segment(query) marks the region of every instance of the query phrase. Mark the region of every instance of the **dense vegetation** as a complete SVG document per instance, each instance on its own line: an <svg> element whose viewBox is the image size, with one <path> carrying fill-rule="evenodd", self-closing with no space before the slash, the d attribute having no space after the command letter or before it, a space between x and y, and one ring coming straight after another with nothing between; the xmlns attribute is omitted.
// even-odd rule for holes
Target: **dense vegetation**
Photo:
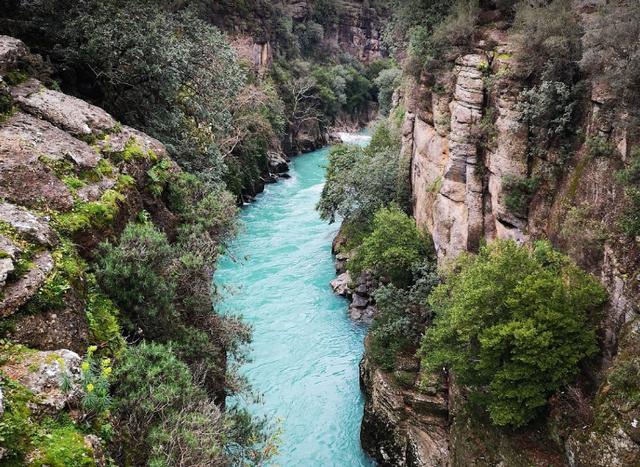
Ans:
<svg viewBox="0 0 640 467"><path fill-rule="evenodd" d="M433 326L427 329L421 350L425 367L436 371L444 366L455 372L461 382L474 390L476 398L488 409L494 424L520 426L531 420L546 403L549 395L572 380L578 371L578 363L597 352L594 313L606 299L606 292L597 281L582 271L567 257L553 250L548 243L538 242L532 248L519 246L511 241L498 241L481 249L478 255L460 257L443 284L435 289L428 300L436 316Z"/></svg>

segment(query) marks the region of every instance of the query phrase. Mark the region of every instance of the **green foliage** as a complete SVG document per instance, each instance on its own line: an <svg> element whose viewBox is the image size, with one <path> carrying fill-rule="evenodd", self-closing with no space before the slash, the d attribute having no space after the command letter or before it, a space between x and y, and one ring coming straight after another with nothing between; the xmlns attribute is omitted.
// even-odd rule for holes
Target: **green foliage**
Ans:
<svg viewBox="0 0 640 467"><path fill-rule="evenodd" d="M623 186L627 199L627 203L620 220L620 224L622 229L627 235L634 236L640 235L640 148L636 147L631 152L631 156L628 164L626 168L618 172L617 177L619 181Z"/></svg>
<svg viewBox="0 0 640 467"><path fill-rule="evenodd" d="M95 268L97 280L103 290L109 291L109 296L125 314L123 323L129 332L133 332L140 328L150 337L157 337L167 332L172 333L179 316L172 303L176 298L176 282L172 279L173 263L173 251L165 235L157 230L150 223L129 224L122 233L118 245L107 243L102 245L101 255Z"/></svg>
<svg viewBox="0 0 640 467"><path fill-rule="evenodd" d="M2 383L3 395L4 413L0 421L0 444L8 450L3 457L3 462L10 466L19 466L28 452L32 449L32 439L36 431L35 425L29 404L34 396L28 390L18 383L7 377L0 371L0 382Z"/></svg>
<svg viewBox="0 0 640 467"><path fill-rule="evenodd" d="M552 81L545 81L540 84L521 92L519 97L518 106L521 121L529 126L530 144L544 148L559 140L568 137L574 128L578 95L581 91L581 87L572 87L562 82Z"/></svg>
<svg viewBox="0 0 640 467"><path fill-rule="evenodd" d="M90 289L87 299L86 315L88 320L91 344L97 346L108 355L118 356L125 347L125 342L121 334L121 329L118 318L121 313L117 306L96 287L94 275L90 275L88 278Z"/></svg>
<svg viewBox="0 0 640 467"><path fill-rule="evenodd" d="M378 313L370 329L370 356L373 362L386 371L395 369L396 357L404 352L413 354L418 347L425 328L431 317L431 310L427 303L427 299L432 289L440 282L435 269L435 262L433 258L429 258L424 261L413 266L413 283L408 289L399 289L393 285L387 285L378 289L375 294L376 305Z"/></svg>
<svg viewBox="0 0 640 467"><path fill-rule="evenodd" d="M377 276L388 280L399 288L409 285L412 278L411 267L422 259L429 251L428 239L417 229L414 220L397 207L392 206L387 208L382 208L376 212L373 221L373 232L366 237L354 256L348 263L348 268L356 278L362 270L372 270Z"/></svg>
<svg viewBox="0 0 640 467"><path fill-rule="evenodd" d="M400 156L399 135L386 124L381 124L376 130L369 146L365 148L341 145L333 148L330 154L326 180L317 208L322 218L332 222L341 217L353 222L369 223L378 209L394 202L407 211L410 205L409 188L409 168Z"/></svg>
<svg viewBox="0 0 640 467"><path fill-rule="evenodd" d="M434 325L428 329L422 343L421 354L425 368L436 371L445 366L454 372L461 383L469 386L478 402L485 407L496 425L522 426L534 418L545 405L549 396L577 375L579 363L597 351L593 313L606 301L607 295L602 285L580 269L567 257L557 252L546 242L537 242L533 247L519 246L514 241L497 241L482 248L477 256L465 255L459 258L445 283L435 288L429 300L436 316Z"/></svg>
<svg viewBox="0 0 640 467"><path fill-rule="evenodd" d="M108 228L112 224L120 209L120 203L125 201L124 195L120 192L113 189L109 189L104 192L99 200L90 202L77 201L71 212L63 213L55 213L54 220L56 226L59 231L65 234L74 234L92 229Z"/></svg>
<svg viewBox="0 0 640 467"><path fill-rule="evenodd" d="M402 74L401 70L397 68L389 68L380 71L374 82L378 90L378 99L380 115L384 116L388 115L391 109L391 99L395 90L399 87Z"/></svg>
<svg viewBox="0 0 640 467"><path fill-rule="evenodd" d="M537 190L539 185L539 180L534 177L505 176L502 181L505 192L505 205L514 215L521 217L526 217L528 211L529 203Z"/></svg>
<svg viewBox="0 0 640 467"><path fill-rule="evenodd" d="M315 22L320 24L325 28L330 28L334 26L338 23L341 12L341 3L337 0L315 0L312 13L312 18Z"/></svg>
<svg viewBox="0 0 640 467"><path fill-rule="evenodd" d="M93 422L98 425L107 422L112 401L109 391L110 387L110 377L112 372L111 359L107 358L99 358L94 354L97 350L97 346L90 346L81 367L82 374L83 394L82 405L85 419Z"/></svg>
<svg viewBox="0 0 640 467"><path fill-rule="evenodd" d="M113 372L113 398L114 410L119 421L117 432L125 447L125 463L139 465L148 461L150 465L177 465L182 460L188 465L202 463L209 465L220 465L236 459L252 458L263 460L269 456L269 450L253 450L247 446L267 440L260 430L249 429L256 426L251 418L246 418L244 427L251 430L252 439L243 439L238 436L237 421L232 413L227 419L220 411L216 405L209 401L205 392L195 384L189 368L176 357L170 346L143 343L138 346L129 348ZM234 450L224 449L225 445L232 446Z"/></svg>
<svg viewBox="0 0 640 467"><path fill-rule="evenodd" d="M96 463L93 456L93 451L85 442L83 434L70 422L64 423L51 422L46 428L46 435L38 437L34 447L36 455L29 465L35 467L67 467L71 465L81 467L94 467Z"/></svg>
<svg viewBox="0 0 640 467"><path fill-rule="evenodd" d="M589 155L594 158L599 158L612 157L617 154L617 149L614 143L603 137L599 136L594 136L587 138L586 145Z"/></svg>
<svg viewBox="0 0 640 467"><path fill-rule="evenodd" d="M549 3L540 1L518 3L513 28L513 33L518 39L519 50L518 57L519 69L515 71L524 78L534 82L546 81L551 82L559 82L570 85L576 81L578 73L578 62L581 57L581 27L574 11L570 0L554 0Z"/></svg>
<svg viewBox="0 0 640 467"><path fill-rule="evenodd" d="M57 249L52 252L52 256L54 261L54 268L36 294L30 300L26 305L25 311L33 314L54 309L61 309L65 307L67 294L73 290L82 290L83 284L84 273L87 267L86 263L79 256L74 245L69 240L63 239Z"/></svg>
<svg viewBox="0 0 640 467"><path fill-rule="evenodd" d="M169 159L162 159L157 162L147 171L147 175L150 180L149 190L153 195L157 197L161 196L167 183L169 182L172 174L171 170L173 165Z"/></svg>
<svg viewBox="0 0 640 467"><path fill-rule="evenodd" d="M627 125L636 126L640 112L640 10L634 2L622 1L601 3L598 13L593 15L593 22L584 35L585 52L581 62L582 67L600 82L608 84L609 96L608 109L617 109L616 115L622 115L628 112ZM620 112L621 107L625 110Z"/></svg>

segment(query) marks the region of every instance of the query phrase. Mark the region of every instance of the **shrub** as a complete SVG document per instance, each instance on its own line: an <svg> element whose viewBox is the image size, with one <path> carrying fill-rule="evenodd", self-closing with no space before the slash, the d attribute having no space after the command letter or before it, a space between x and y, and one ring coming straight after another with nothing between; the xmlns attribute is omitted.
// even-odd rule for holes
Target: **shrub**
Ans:
<svg viewBox="0 0 640 467"><path fill-rule="evenodd" d="M624 209L620 220L620 224L624 233L631 236L640 236L640 148L637 147L632 150L629 162L626 168L618 172L617 177L619 181L623 186L627 199L627 203Z"/></svg>
<svg viewBox="0 0 640 467"><path fill-rule="evenodd" d="M424 367L437 371L445 366L455 373L460 382L469 386L475 399L487 409L493 422L498 425L522 426L534 418L545 405L549 395L571 381L578 371L579 363L597 351L593 312L606 301L606 290L593 278L581 270L567 257L557 252L546 242L537 242L533 247L519 246L514 241L497 241L482 248L477 256L466 255L459 258L445 283L435 288L429 300L436 316L433 326L428 329L423 340L421 351Z"/></svg>
<svg viewBox="0 0 640 467"><path fill-rule="evenodd" d="M116 356L125 348L125 342L121 334L121 329L118 318L120 314L120 311L111 300L99 291L95 283L95 278L91 275L88 279L90 289L87 300L86 314L89 326L90 340L91 344L98 346L106 355Z"/></svg>
<svg viewBox="0 0 640 467"><path fill-rule="evenodd" d="M381 125L376 130L369 147L365 149L353 146L336 146L330 153L326 181L317 208L322 218L333 222L338 217L342 217L352 222L369 223L377 209L395 202L407 211L410 207L409 184L409 168L400 157L398 138L386 125Z"/></svg>
<svg viewBox="0 0 640 467"><path fill-rule="evenodd" d="M353 258L348 263L348 267L355 277L363 270L372 270L377 276L388 280L399 288L410 284L412 276L411 267L422 259L428 252L429 245L427 239L416 227L415 221L397 207L393 206L388 208L382 208L376 212L373 221L373 232L366 237Z"/></svg>
<svg viewBox="0 0 640 467"><path fill-rule="evenodd" d="M370 354L372 361L385 370L390 371L394 369L396 356L405 352L409 352L413 354L418 347L425 328L431 317L431 310L427 303L427 298L433 287L437 285L439 281L433 258L429 258L418 266L414 266L413 271L414 284L408 289L399 289L393 285L382 286L375 293L376 307L378 311L370 329Z"/></svg>
<svg viewBox="0 0 640 467"><path fill-rule="evenodd" d="M513 29L513 33L518 40L519 50L517 63L520 68L519 73L522 77L533 82L545 81L560 82L571 85L577 78L578 70L577 62L581 59L581 28L572 7L570 0L554 0L549 3L545 1L521 2L517 5Z"/></svg>
<svg viewBox="0 0 640 467"><path fill-rule="evenodd" d="M101 246L101 255L96 265L96 277L102 289L108 291L111 298L124 313L124 324L129 332L134 332L140 329L149 337L158 337L173 332L175 323L179 318L173 304L176 297L176 284L172 277L173 263L173 251L165 235L157 230L150 223L129 224L123 232L117 245L106 243Z"/></svg>
<svg viewBox="0 0 640 467"><path fill-rule="evenodd" d="M604 3L599 6L600 11L593 16L593 24L588 29L584 37L585 51L581 63L582 67L598 81L606 84L614 99L610 103L616 107L622 107L632 118L631 125L636 124L639 116L640 102L640 11L634 2L617 1Z"/></svg>
<svg viewBox="0 0 640 467"><path fill-rule="evenodd" d="M528 210L529 203L537 190L540 182L537 178L513 176L505 176L502 181L505 192L505 205L514 215L521 217L526 217Z"/></svg>
<svg viewBox="0 0 640 467"><path fill-rule="evenodd" d="M597 158L612 157L617 154L617 149L614 143L603 137L599 136L594 136L587 138L586 144L588 152L591 157Z"/></svg>
<svg viewBox="0 0 640 467"><path fill-rule="evenodd" d="M391 101L393 93L400 84L400 81L402 74L401 70L397 68L389 68L381 71L379 75L375 78L374 82L378 90L379 113L383 116L387 116L391 109Z"/></svg>
<svg viewBox="0 0 640 467"><path fill-rule="evenodd" d="M111 359L107 358L99 358L94 354L97 350L97 346L89 346L85 357L81 367L83 388L84 392L82 402L82 407L84 411L85 419L96 421L99 424L106 422L108 418L111 405L111 398L109 393L110 385L110 377L112 372Z"/></svg>
<svg viewBox="0 0 640 467"><path fill-rule="evenodd" d="M521 92L519 96L518 109L521 121L529 126L530 144L544 148L569 135L573 129L576 115L577 97L579 90L561 82L551 81L545 81L541 84Z"/></svg>

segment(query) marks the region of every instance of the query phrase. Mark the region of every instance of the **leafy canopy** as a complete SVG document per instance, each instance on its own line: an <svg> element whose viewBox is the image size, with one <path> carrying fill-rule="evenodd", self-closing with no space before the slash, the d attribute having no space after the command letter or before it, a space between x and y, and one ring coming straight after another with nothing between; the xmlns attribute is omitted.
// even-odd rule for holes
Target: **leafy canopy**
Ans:
<svg viewBox="0 0 640 467"><path fill-rule="evenodd" d="M532 420L546 403L548 396L572 379L578 371L578 363L597 352L595 329L590 314L606 301L606 291L596 280L580 269L567 257L553 250L549 242L538 242L532 247L518 246L514 241L498 241L482 248L477 256L465 255L457 260L454 271L443 284L435 288L429 301L436 315L434 325L426 331L421 348L423 365L432 370L438 370L445 366L455 372L461 383L469 386L480 404L487 408L493 422L498 425L521 426Z"/></svg>
<svg viewBox="0 0 640 467"><path fill-rule="evenodd" d="M411 268L423 258L428 252L428 243L426 238L417 228L414 220L396 206L392 206L378 210L374 216L372 233L366 237L353 258L348 264L349 269L357 276L362 270L370 270L380 277L387 279L397 286L402 287L409 285L412 280Z"/></svg>

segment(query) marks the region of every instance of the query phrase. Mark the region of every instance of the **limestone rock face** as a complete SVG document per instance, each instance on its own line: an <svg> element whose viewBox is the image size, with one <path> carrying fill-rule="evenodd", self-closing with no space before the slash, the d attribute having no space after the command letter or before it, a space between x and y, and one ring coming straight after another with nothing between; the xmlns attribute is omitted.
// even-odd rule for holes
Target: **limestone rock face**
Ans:
<svg viewBox="0 0 640 467"><path fill-rule="evenodd" d="M351 279L349 272L344 272L335 279L330 282L332 288L334 293L338 295L346 297L350 295L351 291L349 286Z"/></svg>

